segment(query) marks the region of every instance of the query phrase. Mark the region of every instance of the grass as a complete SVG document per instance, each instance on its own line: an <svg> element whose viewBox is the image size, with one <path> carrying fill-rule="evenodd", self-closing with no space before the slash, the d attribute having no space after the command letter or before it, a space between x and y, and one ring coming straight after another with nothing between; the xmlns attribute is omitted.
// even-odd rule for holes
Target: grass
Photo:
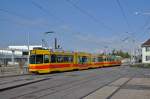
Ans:
<svg viewBox="0 0 150 99"><path fill-rule="evenodd" d="M150 68L150 63L136 63L134 64L130 64L131 67L135 67L144 68Z"/></svg>

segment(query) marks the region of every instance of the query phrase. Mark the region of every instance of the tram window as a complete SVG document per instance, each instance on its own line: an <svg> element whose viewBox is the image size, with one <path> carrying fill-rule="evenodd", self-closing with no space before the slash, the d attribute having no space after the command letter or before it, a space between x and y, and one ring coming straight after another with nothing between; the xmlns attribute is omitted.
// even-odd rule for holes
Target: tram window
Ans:
<svg viewBox="0 0 150 99"><path fill-rule="evenodd" d="M98 57L98 62L102 62L103 60L103 58L102 57Z"/></svg>
<svg viewBox="0 0 150 99"><path fill-rule="evenodd" d="M112 61L112 58L108 58L108 61Z"/></svg>
<svg viewBox="0 0 150 99"><path fill-rule="evenodd" d="M88 62L88 58L85 56L82 57L82 62L85 63L87 63Z"/></svg>
<svg viewBox="0 0 150 99"><path fill-rule="evenodd" d="M64 56L64 60L63 58L64 62L73 62L73 56L67 55L69 56Z"/></svg>
<svg viewBox="0 0 150 99"><path fill-rule="evenodd" d="M92 58L92 62L97 62L97 58Z"/></svg>
<svg viewBox="0 0 150 99"><path fill-rule="evenodd" d="M98 62L98 58L95 58L95 62Z"/></svg>
<svg viewBox="0 0 150 99"><path fill-rule="evenodd" d="M73 62L73 56L69 56L68 58L68 62Z"/></svg>
<svg viewBox="0 0 150 99"><path fill-rule="evenodd" d="M57 61L58 63L62 63L64 61L63 56L57 56Z"/></svg>
<svg viewBox="0 0 150 99"><path fill-rule="evenodd" d="M30 58L30 64L35 64L36 62L36 55L31 55Z"/></svg>
<svg viewBox="0 0 150 99"><path fill-rule="evenodd" d="M43 55L36 55L36 64L40 64L43 63Z"/></svg>
<svg viewBox="0 0 150 99"><path fill-rule="evenodd" d="M72 62L73 62L73 56L69 55L51 55L51 62L53 63L57 63L55 62L60 63L69 62L67 63Z"/></svg>
<svg viewBox="0 0 150 99"><path fill-rule="evenodd" d="M44 63L49 63L49 55L44 55Z"/></svg>
<svg viewBox="0 0 150 99"><path fill-rule="evenodd" d="M56 57L57 59L56 55L51 55L51 63L56 63Z"/></svg>
<svg viewBox="0 0 150 99"><path fill-rule="evenodd" d="M106 61L109 62L109 58L106 58Z"/></svg>
<svg viewBox="0 0 150 99"><path fill-rule="evenodd" d="M64 62L69 62L69 56L64 56Z"/></svg>
<svg viewBox="0 0 150 99"><path fill-rule="evenodd" d="M79 56L78 59L78 63L80 64L84 63L82 61L82 57Z"/></svg>
<svg viewBox="0 0 150 99"><path fill-rule="evenodd" d="M84 56L79 56L78 58L78 62L79 64L83 64L88 63L88 57Z"/></svg>
<svg viewBox="0 0 150 99"><path fill-rule="evenodd" d="M95 62L95 58L92 58L92 62Z"/></svg>
<svg viewBox="0 0 150 99"><path fill-rule="evenodd" d="M106 58L104 58L104 61L108 61L108 59Z"/></svg>

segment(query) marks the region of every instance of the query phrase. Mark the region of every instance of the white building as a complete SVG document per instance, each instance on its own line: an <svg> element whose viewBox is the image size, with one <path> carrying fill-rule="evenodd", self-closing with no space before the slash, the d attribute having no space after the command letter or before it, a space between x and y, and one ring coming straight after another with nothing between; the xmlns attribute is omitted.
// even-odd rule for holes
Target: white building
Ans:
<svg viewBox="0 0 150 99"><path fill-rule="evenodd" d="M142 44L142 63L150 63L150 39L147 40L147 41Z"/></svg>
<svg viewBox="0 0 150 99"><path fill-rule="evenodd" d="M22 59L20 58L27 59L28 57L28 46L24 45L25 46L8 46L8 48L1 48L0 51L0 63L1 65L3 61L4 64L4 61L7 62L14 64L17 59ZM43 46L41 45L37 45L31 46L30 44L29 49L30 50L31 50L36 47L42 48L41 47Z"/></svg>
<svg viewBox="0 0 150 99"><path fill-rule="evenodd" d="M26 45L22 45L24 46L8 46L9 49L15 50L19 50L28 51L28 46ZM42 45L29 45L29 50L33 50L34 47L42 47Z"/></svg>

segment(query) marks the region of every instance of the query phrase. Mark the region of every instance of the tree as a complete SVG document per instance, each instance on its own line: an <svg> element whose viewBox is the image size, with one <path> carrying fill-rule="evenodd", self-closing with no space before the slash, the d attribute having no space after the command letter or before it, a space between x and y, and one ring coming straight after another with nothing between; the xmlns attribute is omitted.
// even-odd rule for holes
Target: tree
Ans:
<svg viewBox="0 0 150 99"><path fill-rule="evenodd" d="M113 49L111 54L114 55L121 56L123 58L130 58L130 56L128 52L123 52L122 50L116 51L118 50Z"/></svg>

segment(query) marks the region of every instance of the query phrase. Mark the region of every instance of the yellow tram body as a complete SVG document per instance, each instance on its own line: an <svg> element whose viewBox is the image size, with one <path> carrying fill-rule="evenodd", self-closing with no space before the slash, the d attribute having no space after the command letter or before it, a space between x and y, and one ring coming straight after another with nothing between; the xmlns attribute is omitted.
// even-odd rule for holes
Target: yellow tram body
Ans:
<svg viewBox="0 0 150 99"><path fill-rule="evenodd" d="M109 56L104 56L96 54L92 54L83 52L75 52L57 51L53 51L46 49L33 49L30 53L30 58L29 71L35 73L48 73L56 71L63 71L80 70L92 68L105 67L110 66L121 65L121 63L120 59L115 57Z"/></svg>
<svg viewBox="0 0 150 99"><path fill-rule="evenodd" d="M103 56L102 55L94 54L91 56L92 61L91 62L91 68L96 68L103 67Z"/></svg>

